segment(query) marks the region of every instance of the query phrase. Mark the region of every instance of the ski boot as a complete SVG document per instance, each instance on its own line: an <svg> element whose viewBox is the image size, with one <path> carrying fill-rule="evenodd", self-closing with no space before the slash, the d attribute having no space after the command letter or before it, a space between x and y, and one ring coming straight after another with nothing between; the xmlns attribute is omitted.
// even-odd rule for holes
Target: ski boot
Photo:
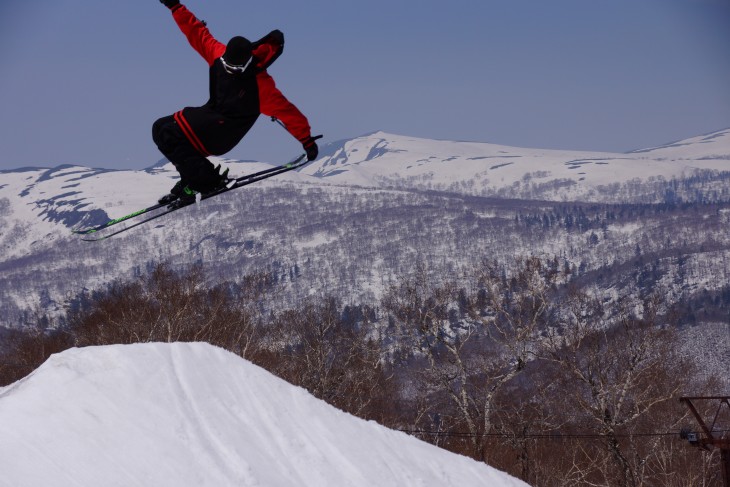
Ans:
<svg viewBox="0 0 730 487"><path fill-rule="evenodd" d="M221 167L219 163L214 169L216 175L212 178L214 182L211 184L210 189L205 191L200 191L204 197L218 192L226 188L233 180L228 177L229 169L227 168L221 173Z"/></svg>
<svg viewBox="0 0 730 487"><path fill-rule="evenodd" d="M225 169L222 174L220 171L221 166L217 165L214 169L215 174L210 177L209 183L205 188L205 190L199 191L192 189L189 185L184 184L182 180L178 181L170 191L170 193L160 198L157 202L162 205L170 205L181 206L193 203L196 199L196 195L200 192L203 197L217 192L227 187L233 181L227 177L229 170Z"/></svg>
<svg viewBox="0 0 730 487"><path fill-rule="evenodd" d="M170 191L170 193L162 197L157 202L162 205L168 205L174 202L178 202L180 204L188 204L194 202L196 197L196 192L190 188L180 180L173 187Z"/></svg>

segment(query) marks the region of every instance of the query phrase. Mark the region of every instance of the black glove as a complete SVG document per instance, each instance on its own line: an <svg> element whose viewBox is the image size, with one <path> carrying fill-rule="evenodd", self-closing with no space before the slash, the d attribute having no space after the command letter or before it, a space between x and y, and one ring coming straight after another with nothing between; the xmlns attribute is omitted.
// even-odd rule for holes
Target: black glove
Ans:
<svg viewBox="0 0 730 487"><path fill-rule="evenodd" d="M167 7L167 8L171 9L177 5L181 4L180 3L179 0L161 0L159 1Z"/></svg>
<svg viewBox="0 0 730 487"><path fill-rule="evenodd" d="M308 161L312 161L317 158L318 154L318 147L315 141L323 137L322 134L314 137L311 136L302 142L303 147L306 152L307 158Z"/></svg>

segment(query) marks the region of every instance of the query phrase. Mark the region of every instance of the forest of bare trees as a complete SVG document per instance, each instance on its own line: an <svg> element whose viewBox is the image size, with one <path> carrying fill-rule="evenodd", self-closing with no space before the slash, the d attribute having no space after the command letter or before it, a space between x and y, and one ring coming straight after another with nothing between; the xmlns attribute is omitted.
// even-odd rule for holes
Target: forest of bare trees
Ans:
<svg viewBox="0 0 730 487"><path fill-rule="evenodd" d="M268 304L280 290L272 273L251 274L235 283L207 284L201 265L178 271L159 264L137 278L115 281L102 291L86 292L68 301L64 316L56 319L38 318L31 327L4 330L0 360L0 385L7 385L29 374L51 354L72 347L145 342L203 341L225 348L350 413L408 433L446 449L483 461L537 486L719 486L719 454L691 448L679 431L694 425L679 397L717 392L717 379L698 374L697 364L681 353L677 330L684 311L657 293L610 302L574 285L561 263L520 257L507 267L486 259L464 271L458 279L439 273L425 262L418 262L415 271L391 284L378 304L343 303L338 297L314 294L285 309L272 309Z"/></svg>
<svg viewBox="0 0 730 487"><path fill-rule="evenodd" d="M30 248L18 249L12 225L0 225L0 245L7 249L0 262L0 326L14 327L32 317L27 310L37 307L44 313L63 313L64 301L84 288L94 290L119 277L127 278L147 272L158 262L171 262L180 270L195 262L205 262L208 275L233 281L255 272L267 272L290 289L279 297L279 308L289 307L316 288L343 300L374 304L380 299L382 289L414 268L419 258L434 272L448 273L455 267L474 265L485 255L502 263L516 255L558 259L561 270L569 270L572 277L626 295L663 289L674 303L681 300L689 306L698 291L719 292L730 283L730 240L725 230L730 222L730 203L612 204L503 200L452 193L408 190L380 190L303 184L246 188L245 198L224 196L162 220L152 228L140 228L96 245L80 241L74 236L55 232L48 239L39 237Z"/></svg>

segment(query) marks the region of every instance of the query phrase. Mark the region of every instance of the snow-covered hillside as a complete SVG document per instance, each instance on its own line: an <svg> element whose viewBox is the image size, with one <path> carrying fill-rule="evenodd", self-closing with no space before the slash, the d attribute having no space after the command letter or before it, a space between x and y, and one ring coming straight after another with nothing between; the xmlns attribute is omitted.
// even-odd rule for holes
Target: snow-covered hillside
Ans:
<svg viewBox="0 0 730 487"><path fill-rule="evenodd" d="M615 193L615 187L632 181L643 182L656 180L689 177L702 170L730 171L730 129L650 149L640 150L625 154L560 150L527 149L484 143L428 140L379 132L331 145L321 160L303 172L340 184L358 184L366 186L395 185L453 191L479 195L545 199L550 200L632 202L627 198Z"/></svg>
<svg viewBox="0 0 730 487"><path fill-rule="evenodd" d="M106 486L198 487L203 486L273 487L306 486L318 487L459 486L519 487L526 484L488 466L342 412L228 352L208 345L176 343L97 347L70 350L53 356L30 376L0 391L0 487Z"/></svg>
<svg viewBox="0 0 730 487"><path fill-rule="evenodd" d="M525 237L523 231L539 217L544 230L557 220L573 222L586 215L563 216L566 210L540 203L547 200L631 203L730 202L730 129L660 147L626 154L525 149L481 143L428 140L379 132L322 147L322 157L298 172L290 172L202 203L103 243L87 245L69 232L70 227L95 224L147 207L172 186L178 175L171 164L163 162L142 171L112 171L69 166L0 172L0 326L16 326L24 320L23 313L48 312L57 316L65 301L85 289L96 290L118 277L140 274L149 263L170 261L180 268L192 262L206 262L219 277L235 280L250 272L266 271L298 281L285 294L295 300L312 292L349 292L347 299L377 298L389 279L425 255L431 262L450 255L456 265L487 248L495 259L507 248L512 255L563 255L568 265L589 270L611 263L618 265L640 251L689 256L690 272L723 283L725 267L713 266L710 273L704 270L704 251L714 251L725 239L724 225L730 213L722 207L691 220L703 228L685 224L656 233L669 224L661 218L650 224L632 219L619 223L614 212L600 229L602 243L597 249L584 244L598 228L579 227L580 232ZM235 176L273 167L271 163L219 160ZM683 289L701 286L706 280L681 284ZM493 202L472 195L499 197ZM725 258L723 249L710 259ZM701 233L707 246L696 240Z"/></svg>
<svg viewBox="0 0 730 487"><path fill-rule="evenodd" d="M171 163L156 165L144 171L119 170L113 171L66 165L53 168L30 168L0 173L0 246L6 256L27 254L29 249L69 235L68 229L83 224L99 223L135 211L153 204L174 185L179 176ZM248 174L273 166L265 163L232 161L223 158L215 158L216 162L230 168L232 174ZM312 179L300 174L290 173L279 176L278 182Z"/></svg>
<svg viewBox="0 0 730 487"><path fill-rule="evenodd" d="M322 147L321 158L297 173L281 175L274 181L258 184L274 184L289 181L350 186L434 189L474 195L564 201L606 201L630 203L637 195L623 194L617 189L629 182L638 184L692 177L700 171L730 172L730 129L658 147L625 154L516 148L492 144L422 139L379 132ZM104 221L108 216L120 216L151 204L174 184L177 174L171 164L159 164L143 171L112 171L66 165L53 168L32 168L2 172L0 183L0 219L4 219L0 239L5 252L11 252L14 245L7 240L24 247L61 229L84 223ZM234 161L222 158L213 158L214 162L223 164L234 175L247 174L273 166L268 163Z"/></svg>
<svg viewBox="0 0 730 487"><path fill-rule="evenodd" d="M370 188L433 189L472 195L562 201L656 202L665 200L669 181L691 178L703 173L708 179L700 189L696 181L684 191L693 197L706 193L716 196L728 191L726 178L730 175L730 129L660 147L625 154L527 149L483 143L428 140L379 132L322 147L321 158L297 173L288 173L258 185L276 185L293 181L315 185L361 186ZM171 164L159 164L143 171L112 171L65 165L54 168L32 168L2 172L0 182L0 247L7 258L26 255L33 249L68 235L67 229L82 224L100 223L111 217L118 217L152 204L174 184L177 174ZM273 166L268 163L234 161L214 157L235 175L247 174Z"/></svg>

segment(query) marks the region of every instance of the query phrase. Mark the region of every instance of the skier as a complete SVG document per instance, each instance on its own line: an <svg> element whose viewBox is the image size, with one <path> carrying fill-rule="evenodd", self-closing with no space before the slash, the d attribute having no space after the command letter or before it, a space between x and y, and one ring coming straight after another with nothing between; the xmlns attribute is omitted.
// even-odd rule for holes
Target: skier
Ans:
<svg viewBox="0 0 730 487"><path fill-rule="evenodd" d="M275 30L253 43L241 36L234 37L226 44L222 44L211 35L205 23L199 20L178 0L160 0L172 13L173 18L194 49L205 59L209 66L209 84L210 98L202 107L187 107L171 115L158 119L152 126L153 140L163 154L173 163L181 178L168 194L159 199L159 204L167 204L179 199L186 201L194 200L196 191L205 194L224 187L228 180L226 169L223 173L208 160L207 156L225 154L235 147L250 129L261 113L280 120L287 131L302 143L308 160L314 160L318 154L316 140L322 136L312 137L308 120L276 87L273 79L265 70L283 53L284 39L282 32Z"/></svg>

